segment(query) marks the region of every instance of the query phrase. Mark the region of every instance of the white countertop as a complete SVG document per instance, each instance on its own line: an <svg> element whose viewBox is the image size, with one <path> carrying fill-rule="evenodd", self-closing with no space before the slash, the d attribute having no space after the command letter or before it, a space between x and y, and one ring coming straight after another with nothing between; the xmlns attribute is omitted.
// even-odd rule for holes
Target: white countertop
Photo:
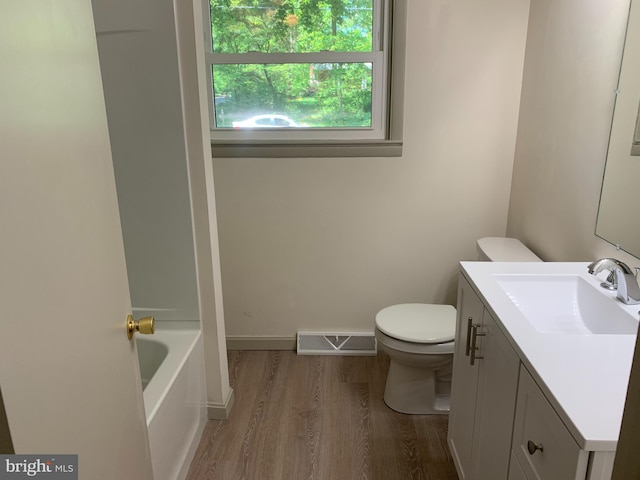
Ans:
<svg viewBox="0 0 640 480"><path fill-rule="evenodd" d="M493 276L499 274L578 274L598 287L603 278L597 278L587 273L587 263L534 262L530 263L476 262L461 262L460 269L483 299L528 370L541 388L581 448L588 451L615 451L617 444L636 339L636 335L611 335L540 333L531 325L498 284ZM615 299L615 293L601 289L603 294L609 297L637 319L640 305L627 306Z"/></svg>

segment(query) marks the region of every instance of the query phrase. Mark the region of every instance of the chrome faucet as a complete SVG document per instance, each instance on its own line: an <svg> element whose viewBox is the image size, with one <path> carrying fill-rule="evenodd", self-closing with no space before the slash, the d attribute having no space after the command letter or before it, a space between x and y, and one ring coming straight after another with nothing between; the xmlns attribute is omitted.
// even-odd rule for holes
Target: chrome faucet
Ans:
<svg viewBox="0 0 640 480"><path fill-rule="evenodd" d="M604 270L610 271L609 280L616 288L617 292L616 297L625 304L640 304L640 287L637 281L636 276L629 266L618 260L611 258L602 258L588 265L588 272L593 275L596 275Z"/></svg>

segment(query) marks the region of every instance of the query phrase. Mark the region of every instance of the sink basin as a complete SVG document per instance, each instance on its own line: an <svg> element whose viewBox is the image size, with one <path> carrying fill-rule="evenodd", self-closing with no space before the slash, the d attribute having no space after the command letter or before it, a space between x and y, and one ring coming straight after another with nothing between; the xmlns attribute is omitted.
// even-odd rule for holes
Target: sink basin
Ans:
<svg viewBox="0 0 640 480"><path fill-rule="evenodd" d="M603 334L636 335L638 328L638 323L635 317L621 306L618 300L607 295L580 275L544 275L496 274L494 276L498 284L534 328L541 333L584 334Z"/></svg>

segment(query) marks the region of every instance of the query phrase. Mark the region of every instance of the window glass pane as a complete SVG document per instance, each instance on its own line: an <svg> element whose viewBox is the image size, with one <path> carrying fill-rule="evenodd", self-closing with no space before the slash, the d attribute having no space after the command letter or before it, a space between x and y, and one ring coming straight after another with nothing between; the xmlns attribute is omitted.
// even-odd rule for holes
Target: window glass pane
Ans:
<svg viewBox="0 0 640 480"><path fill-rule="evenodd" d="M276 128L281 127L302 128L371 127L372 97L372 63L292 64L241 64L213 65L212 69L215 97L214 103L216 128Z"/></svg>
<svg viewBox="0 0 640 480"><path fill-rule="evenodd" d="M214 53L244 53L249 52L272 53L306 53L323 51L372 52L373 0L210 0L212 27L212 47Z"/></svg>

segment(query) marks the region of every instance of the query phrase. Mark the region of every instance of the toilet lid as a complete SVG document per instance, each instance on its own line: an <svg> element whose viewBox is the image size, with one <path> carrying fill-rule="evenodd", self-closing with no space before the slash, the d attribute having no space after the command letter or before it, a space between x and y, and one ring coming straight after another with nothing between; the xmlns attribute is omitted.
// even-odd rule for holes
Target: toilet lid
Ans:
<svg viewBox="0 0 640 480"><path fill-rule="evenodd" d="M377 314L375 320L376 327L386 335L401 340L416 343L442 343L451 341L455 338L456 320L456 310L453 306L447 305L419 304L402 304L386 307Z"/></svg>

